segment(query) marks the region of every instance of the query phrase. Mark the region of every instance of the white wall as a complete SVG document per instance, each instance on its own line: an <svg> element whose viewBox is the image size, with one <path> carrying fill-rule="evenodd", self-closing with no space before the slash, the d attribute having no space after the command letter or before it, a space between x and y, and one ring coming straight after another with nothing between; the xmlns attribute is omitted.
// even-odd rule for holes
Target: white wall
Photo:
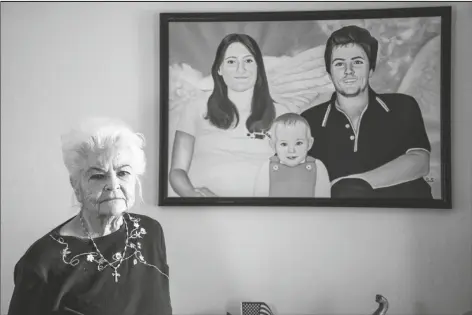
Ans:
<svg viewBox="0 0 472 315"><path fill-rule="evenodd" d="M226 309L236 314L238 300L266 300L278 314L369 314L375 309L374 294L383 293L391 302L390 314L460 314L472 308L472 284L471 143L472 47L470 33L472 29L472 4L453 4L453 99L452 104L453 158L453 210L326 208L160 208L149 206L142 211L158 219L164 226L171 269L171 294L175 314L223 314ZM122 118L148 137L147 156L151 162L144 183L144 196L149 205L156 204L157 192L159 52L158 37L158 13L181 11L239 11L304 10L422 6L427 3L289 3L1 3L1 287L1 312L6 314L13 287L12 278L14 264L34 240L72 215L71 194L66 169L62 165L59 136L68 126L89 115L110 115Z"/></svg>

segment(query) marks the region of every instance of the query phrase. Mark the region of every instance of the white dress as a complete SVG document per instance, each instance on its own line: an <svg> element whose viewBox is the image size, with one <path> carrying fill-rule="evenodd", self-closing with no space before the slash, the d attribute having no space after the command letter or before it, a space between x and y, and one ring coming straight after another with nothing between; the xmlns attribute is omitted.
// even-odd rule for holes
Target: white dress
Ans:
<svg viewBox="0 0 472 315"><path fill-rule="evenodd" d="M274 153L270 147L268 138L260 139L249 137L245 123L250 113L241 112L238 127L231 129L220 129L210 124L209 120L204 119L207 111L207 99L202 99L194 104L187 106L182 113L176 129L187 133L195 137L194 153L189 172L190 181L194 187L206 187L220 197L253 197L255 179L260 168ZM277 116L289 111L285 107L275 104Z"/></svg>

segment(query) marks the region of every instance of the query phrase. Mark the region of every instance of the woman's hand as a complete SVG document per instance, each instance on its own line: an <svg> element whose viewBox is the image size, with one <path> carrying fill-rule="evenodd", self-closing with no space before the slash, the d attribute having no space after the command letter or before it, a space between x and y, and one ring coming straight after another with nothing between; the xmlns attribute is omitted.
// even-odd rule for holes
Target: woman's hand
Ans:
<svg viewBox="0 0 472 315"><path fill-rule="evenodd" d="M197 187L199 188L195 188L194 191L199 194L200 194L200 197L219 197L209 189L206 187Z"/></svg>
<svg viewBox="0 0 472 315"><path fill-rule="evenodd" d="M193 155L195 139L193 136L181 131L176 131L173 150L171 169L169 175L170 184L177 194L182 197L218 197L211 190L206 187L200 187L194 188L188 176L188 170L189 170Z"/></svg>
<svg viewBox="0 0 472 315"><path fill-rule="evenodd" d="M195 137L182 131L176 131L173 148L171 165L171 169L169 175L169 182L175 192L181 197L200 197L199 193L196 192L188 176L188 173L192 159L194 150Z"/></svg>

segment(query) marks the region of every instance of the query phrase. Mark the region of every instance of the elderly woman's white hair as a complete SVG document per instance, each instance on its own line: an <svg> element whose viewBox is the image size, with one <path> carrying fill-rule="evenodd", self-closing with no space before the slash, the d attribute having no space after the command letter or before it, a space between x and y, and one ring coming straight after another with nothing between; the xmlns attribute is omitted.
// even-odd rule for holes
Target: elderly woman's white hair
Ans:
<svg viewBox="0 0 472 315"><path fill-rule="evenodd" d="M117 119L105 118L90 118L82 123L78 128L74 128L61 137L62 145L63 160L69 174L72 183L77 181L87 166L87 159L89 155L95 153L118 146L122 146L131 150L132 154L132 159L131 166L137 175L141 175L144 173L146 164L145 155L143 149L145 145L145 139L142 134L133 132L125 123ZM140 186L139 177L138 184Z"/></svg>

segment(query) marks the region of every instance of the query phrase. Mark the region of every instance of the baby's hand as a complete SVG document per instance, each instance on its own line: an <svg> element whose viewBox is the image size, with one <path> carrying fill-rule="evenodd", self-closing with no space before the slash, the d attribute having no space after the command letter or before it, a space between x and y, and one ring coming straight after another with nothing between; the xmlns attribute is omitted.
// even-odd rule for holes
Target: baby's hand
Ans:
<svg viewBox="0 0 472 315"><path fill-rule="evenodd" d="M196 189L195 187L195 192L197 192L202 197L219 197L211 191L211 190L206 187L197 187Z"/></svg>

